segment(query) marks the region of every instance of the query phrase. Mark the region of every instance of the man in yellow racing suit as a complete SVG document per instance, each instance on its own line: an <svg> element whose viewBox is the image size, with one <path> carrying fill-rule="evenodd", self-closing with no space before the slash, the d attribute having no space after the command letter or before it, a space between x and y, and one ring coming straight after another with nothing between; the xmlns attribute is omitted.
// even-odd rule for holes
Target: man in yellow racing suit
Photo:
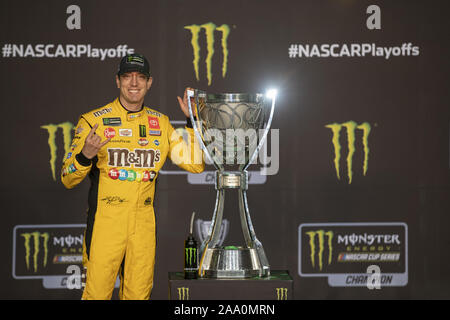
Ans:
<svg viewBox="0 0 450 320"><path fill-rule="evenodd" d="M168 117L143 105L145 95L152 85L147 59L141 55L133 54L124 57L121 61L116 79L119 90L119 97L109 104L82 115L75 129L75 134L70 151L64 160L61 177L63 184L69 189L75 187L89 174L91 184L88 199L89 207L83 249L83 264L87 270L83 299L111 299L116 279L120 274L121 283L119 293L120 299L149 299L153 284L156 239L155 228L155 215L153 205L156 178L167 157L185 170L195 173L203 172L204 166L203 157L188 119L186 129L189 139L185 140L170 124ZM189 118L186 91L182 100L179 96L178 101L184 114Z"/></svg>

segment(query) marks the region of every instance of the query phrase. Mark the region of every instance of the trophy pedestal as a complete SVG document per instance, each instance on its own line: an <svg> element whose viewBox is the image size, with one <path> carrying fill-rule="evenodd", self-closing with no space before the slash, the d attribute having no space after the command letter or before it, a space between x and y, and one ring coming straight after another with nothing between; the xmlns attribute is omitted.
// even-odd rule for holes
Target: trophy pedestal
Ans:
<svg viewBox="0 0 450 320"><path fill-rule="evenodd" d="M168 276L169 284L169 299L172 300L290 300L294 298L293 293L293 279L286 270L272 270L271 275L265 278L256 277L240 279L208 279L206 278L191 280L184 279L184 274L181 272L169 272Z"/></svg>
<svg viewBox="0 0 450 320"><path fill-rule="evenodd" d="M219 247L217 248L209 248L205 251L202 263L203 267L200 276L208 278L239 278L262 277L266 277L270 275L269 269L264 267L260 260L257 250L243 247L235 247L231 249L229 248Z"/></svg>

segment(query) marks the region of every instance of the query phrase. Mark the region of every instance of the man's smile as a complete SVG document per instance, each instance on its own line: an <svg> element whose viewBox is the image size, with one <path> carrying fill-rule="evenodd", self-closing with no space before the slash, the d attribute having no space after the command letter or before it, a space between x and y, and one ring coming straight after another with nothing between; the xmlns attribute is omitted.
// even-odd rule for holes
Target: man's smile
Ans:
<svg viewBox="0 0 450 320"><path fill-rule="evenodd" d="M128 89L128 92L132 94L136 94L140 92L142 90L138 89Z"/></svg>

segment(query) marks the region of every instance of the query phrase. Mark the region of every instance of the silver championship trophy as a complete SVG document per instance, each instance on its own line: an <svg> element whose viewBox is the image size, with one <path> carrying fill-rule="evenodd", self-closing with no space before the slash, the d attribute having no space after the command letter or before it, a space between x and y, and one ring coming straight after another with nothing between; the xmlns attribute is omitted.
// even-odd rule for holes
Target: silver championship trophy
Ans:
<svg viewBox="0 0 450 320"><path fill-rule="evenodd" d="M215 207L208 233L200 247L200 260L198 272L199 277L206 278L237 278L266 277L270 275L270 268L262 244L257 238L251 221L246 194L248 187L248 175L247 168L252 164L256 164L256 158L266 139L273 118L275 103L276 91L272 90L265 94L211 94L198 90L188 90L188 102L190 117L197 139L205 155L207 161L216 167L215 186L217 193ZM245 244L244 246L221 246L220 241L226 189L237 189L238 195L240 217Z"/></svg>

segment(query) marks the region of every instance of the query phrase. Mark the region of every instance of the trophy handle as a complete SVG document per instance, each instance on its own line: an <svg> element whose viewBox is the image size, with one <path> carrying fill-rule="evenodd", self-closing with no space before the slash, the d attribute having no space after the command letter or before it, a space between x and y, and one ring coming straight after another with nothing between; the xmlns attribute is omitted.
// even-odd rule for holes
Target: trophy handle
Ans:
<svg viewBox="0 0 450 320"><path fill-rule="evenodd" d="M194 97L196 98L197 117L199 117L198 106L198 97L193 90L187 90L188 105L189 113L194 132L196 136L201 148L206 155L209 161L213 164L217 171L219 168L215 161L214 162L206 147L202 138L201 132L196 120L195 119L191 103L191 98Z"/></svg>
<svg viewBox="0 0 450 320"><path fill-rule="evenodd" d="M276 94L274 93L271 95L272 103L269 118L263 133L263 135L259 142L259 143L248 163L247 163L243 169L243 170L247 170L251 163L252 164L255 159L256 156L263 145L267 137L268 132L271 126L272 121L274 112L275 102L276 98Z"/></svg>

